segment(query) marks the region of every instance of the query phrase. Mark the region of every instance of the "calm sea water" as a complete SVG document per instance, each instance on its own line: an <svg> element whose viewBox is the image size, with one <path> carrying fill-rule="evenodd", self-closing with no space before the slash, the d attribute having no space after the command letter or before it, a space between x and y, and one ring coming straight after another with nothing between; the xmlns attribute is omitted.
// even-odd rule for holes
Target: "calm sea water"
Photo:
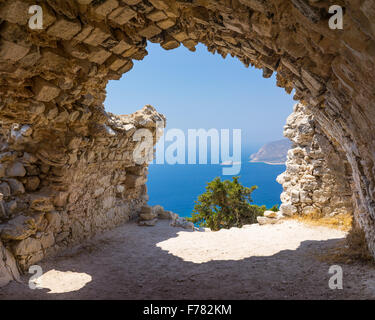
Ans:
<svg viewBox="0 0 375 320"><path fill-rule="evenodd" d="M217 177L224 179L231 179L231 176L222 176L222 166L218 165L163 165L151 164L149 167L148 192L150 205L161 204L166 210L170 210L182 216L190 216L194 206L194 201L196 201L199 195L205 192L206 183ZM282 191L281 185L276 182L276 177L280 174L285 171L285 165L269 165L262 163L255 163L243 162L241 171L239 175L241 183L249 188L253 185L257 185L258 189L253 192L252 197L255 204L270 207L276 204L280 204L280 195Z"/></svg>

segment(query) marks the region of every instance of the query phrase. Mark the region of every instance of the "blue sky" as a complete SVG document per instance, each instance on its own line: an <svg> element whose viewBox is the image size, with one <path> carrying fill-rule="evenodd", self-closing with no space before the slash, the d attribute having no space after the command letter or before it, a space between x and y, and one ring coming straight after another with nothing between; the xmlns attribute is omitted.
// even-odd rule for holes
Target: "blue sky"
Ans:
<svg viewBox="0 0 375 320"><path fill-rule="evenodd" d="M110 82L107 88L106 110L118 114L126 114L134 112L147 104L151 104L161 113L167 117L167 128L178 128L183 130L204 128L231 129L242 129L242 142L243 148L259 146L265 143L283 138L282 133L287 116L291 113L294 103L292 96L287 94L283 89L276 86L275 76L269 79L263 79L262 71L251 67L247 68L238 60L229 56L225 60L221 56L209 53L204 45L198 45L196 52L191 52L183 46L173 50L167 51L163 49L157 44L149 43L147 49L149 53L142 61L136 61L132 70L124 75L120 80Z"/></svg>

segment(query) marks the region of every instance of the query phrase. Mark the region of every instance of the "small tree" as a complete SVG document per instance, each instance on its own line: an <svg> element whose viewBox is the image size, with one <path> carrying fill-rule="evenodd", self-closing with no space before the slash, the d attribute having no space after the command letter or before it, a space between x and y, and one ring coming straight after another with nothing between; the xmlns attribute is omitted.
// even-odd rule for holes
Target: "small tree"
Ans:
<svg viewBox="0 0 375 320"><path fill-rule="evenodd" d="M201 226L207 227L214 231L224 228L241 227L245 224L257 223L256 217L262 215L266 209L265 205L260 207L252 204L251 194L258 186L252 186L251 189L240 184L239 177L233 177L232 181L228 180L223 181L218 177L206 185L206 192L199 196L193 211L192 217L188 220Z"/></svg>

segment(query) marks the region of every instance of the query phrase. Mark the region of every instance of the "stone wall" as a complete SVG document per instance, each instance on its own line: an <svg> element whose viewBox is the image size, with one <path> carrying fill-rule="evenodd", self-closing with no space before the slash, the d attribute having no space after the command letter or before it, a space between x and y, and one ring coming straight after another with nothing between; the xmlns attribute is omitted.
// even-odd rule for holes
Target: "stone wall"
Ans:
<svg viewBox="0 0 375 320"><path fill-rule="evenodd" d="M301 104L296 104L293 113L288 117L286 125L284 128L284 135L293 142L292 148L289 150L286 165L286 171L277 178L278 182L283 185L284 192L281 195L282 204L280 208L282 214L289 216L293 215L330 216L341 214L353 214L352 195L352 184L350 168L349 164L345 157L344 153L335 146L326 138L321 129L319 124L315 120L308 108Z"/></svg>
<svg viewBox="0 0 375 320"><path fill-rule="evenodd" d="M263 69L264 78L277 71L277 85L289 91L296 90L295 98L306 105L328 141L342 150L349 163L353 184L352 189L356 221L365 232L370 251L375 255L375 92L373 88L375 77L375 6L373 0L273 0L42 0L0 0L0 118L2 125L3 166L4 208L0 210L7 221L12 210L22 217L16 224L30 226L31 233L47 220L55 221L53 212L66 205L74 214L60 215L62 221L72 221L72 229L85 229L84 235L90 234L91 220L82 218L94 211L95 194L83 189L88 181L108 186L107 169L102 169L103 174L90 166L90 161L101 161L89 152L94 146L95 136L108 132L109 119L104 110L105 88L109 80L118 79L133 67L133 60L142 60L147 54L147 41L158 43L167 50L183 45L193 52L198 43L205 43L209 52L235 56L247 66L251 65ZM331 30L328 25L330 5L341 5L344 9L344 30ZM30 5L39 4L43 9L43 30L31 29L28 24ZM18 259L23 266L39 259L45 250L34 242L30 246L39 254ZM116 201L115 189L100 196L105 202L98 202L98 206L113 206ZM38 230L34 235L48 245L57 240ZM129 165L131 176L142 175L146 169ZM51 204L49 192L55 192L54 184L60 194ZM30 219L30 213L39 209L40 215ZM117 160L115 151L111 149L111 159ZM77 232L73 232L72 239L80 237ZM134 206L143 199L133 199ZM6 198L7 191L15 198ZM133 193L136 197L146 190ZM67 166L75 166L76 170L69 170ZM80 160L85 157L87 166ZM82 175L74 174L82 169ZM127 150L132 148L124 143Z"/></svg>
<svg viewBox="0 0 375 320"><path fill-rule="evenodd" d="M0 240L0 288L8 284L10 281L14 280L18 281L20 277L20 276L17 264L15 259L11 252L6 248L3 245Z"/></svg>
<svg viewBox="0 0 375 320"><path fill-rule="evenodd" d="M0 155L1 180L0 223L0 248L5 247L8 255L14 254L21 271L25 271L31 265L63 248L77 243L98 233L135 218L140 210L148 201L146 185L147 178L147 163L140 163L133 154L138 142L133 137L138 129L148 129L153 138L153 143L156 143L156 123L165 123L165 118L156 112L153 107L147 106L130 116L118 116L108 113L106 124L96 124L88 128L83 124L75 123L77 127L75 132L65 131L63 137L53 130L52 123L48 132L45 127L37 124L48 122L45 112L39 115L39 121L32 126L19 124L14 124L8 128L3 126L2 130L3 146ZM45 140L49 147L40 148L40 140ZM79 133L88 130L85 135Z"/></svg>

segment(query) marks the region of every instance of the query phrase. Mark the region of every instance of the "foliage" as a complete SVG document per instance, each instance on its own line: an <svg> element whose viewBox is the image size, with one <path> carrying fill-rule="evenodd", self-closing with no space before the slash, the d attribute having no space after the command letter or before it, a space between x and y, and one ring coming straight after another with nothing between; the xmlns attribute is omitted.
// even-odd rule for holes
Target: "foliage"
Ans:
<svg viewBox="0 0 375 320"><path fill-rule="evenodd" d="M214 231L224 228L241 227L246 224L257 223L256 216L261 216L268 209L264 206L253 205L251 195L254 190L258 188L256 185L249 188L240 184L239 177L233 177L232 181L228 180L220 181L222 180L218 177L207 184L205 193L201 194L196 202L192 215L188 220L200 226L207 227ZM276 205L271 209L278 211Z"/></svg>
<svg viewBox="0 0 375 320"><path fill-rule="evenodd" d="M278 212L279 210L279 205L277 204L272 207L273 208L268 209L269 211Z"/></svg>

